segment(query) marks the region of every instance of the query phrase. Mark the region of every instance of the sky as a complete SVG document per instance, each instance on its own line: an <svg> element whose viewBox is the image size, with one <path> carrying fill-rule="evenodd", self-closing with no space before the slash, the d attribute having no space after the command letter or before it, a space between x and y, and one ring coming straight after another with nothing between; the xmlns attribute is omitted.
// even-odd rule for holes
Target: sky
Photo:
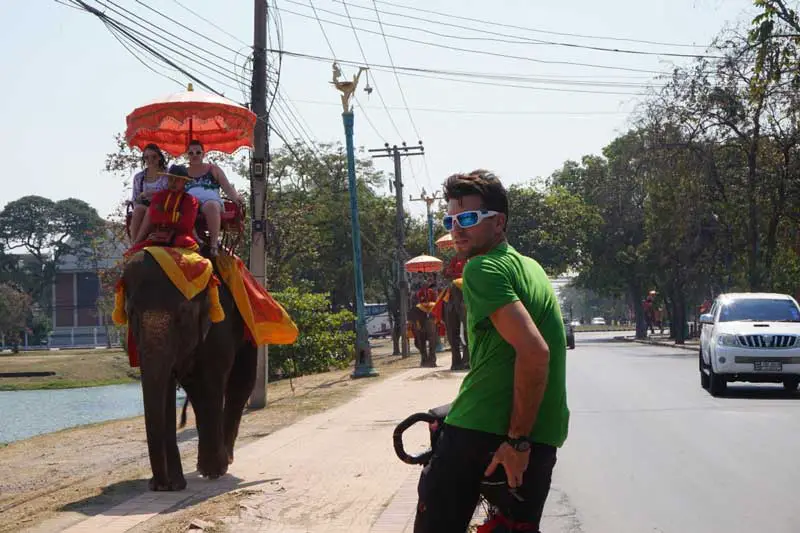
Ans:
<svg viewBox="0 0 800 533"><path fill-rule="evenodd" d="M313 0L324 34L308 0L270 0L270 46L278 47L276 26L282 27L282 50L373 65L367 77L362 76L355 108L355 144L365 148L423 140L426 156L406 158L402 167L406 196L439 190L443 179L454 172L490 168L508 185L551 174L567 160L598 152L629 125L630 115L659 74L692 59L600 51L541 43L536 40L663 53L700 53L723 27L753 19L752 3L732 0L576 0L569 2L536 2L529 0L394 0L388 2L365 0ZM4 170L0 207L24 195L40 195L56 200L74 196L89 202L105 217L130 193L119 176L103 173L104 156L115 149L114 134L124 131L126 115L142 104L184 89L189 78L146 56L148 66L176 81L154 73L127 51L96 17L53 0L7 0L0 3L0 50L0 118L0 158ZM253 3L240 0L118 0L114 3L146 19L157 32L170 31L220 57L212 60L228 69L228 76L202 71L204 79L239 103L248 99L237 80L253 38ZM320 142L344 142L339 93L330 85L331 61L283 56L279 97L272 113L275 127L289 138L304 135ZM394 66L476 73L458 82L436 73L394 75L387 67ZM392 172L392 159L375 159L376 168ZM424 214L424 202L405 203L414 215ZM376 20L376 7L388 38L385 43ZM247 181L231 175L234 187L247 188ZM486 78L491 74L512 75L526 80ZM360 41L363 57L346 13L346 5ZM345 75L351 77L357 69L343 65ZM190 55L205 62L208 56L198 51ZM271 140L275 148L282 143L273 133ZM650 44L620 39L668 43ZM168 21L148 6L173 19Z"/></svg>

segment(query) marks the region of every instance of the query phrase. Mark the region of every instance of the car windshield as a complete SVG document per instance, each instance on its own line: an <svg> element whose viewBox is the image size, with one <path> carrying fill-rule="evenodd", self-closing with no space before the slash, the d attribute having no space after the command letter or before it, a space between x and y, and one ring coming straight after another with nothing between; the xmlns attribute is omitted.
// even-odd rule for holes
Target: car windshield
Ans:
<svg viewBox="0 0 800 533"><path fill-rule="evenodd" d="M793 301L782 299L739 299L725 303L720 312L719 322L744 321L785 322L800 322L800 310Z"/></svg>

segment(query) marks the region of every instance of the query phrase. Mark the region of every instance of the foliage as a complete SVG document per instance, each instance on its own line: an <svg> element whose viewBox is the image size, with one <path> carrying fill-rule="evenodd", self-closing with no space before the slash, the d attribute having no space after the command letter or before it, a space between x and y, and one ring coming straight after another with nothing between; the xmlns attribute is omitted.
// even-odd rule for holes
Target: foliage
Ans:
<svg viewBox="0 0 800 533"><path fill-rule="evenodd" d="M299 329L299 336L295 344L282 346L270 346L269 351L270 364L269 369L271 378L303 375L327 371L334 368L341 368L352 362L354 355L355 334L351 327L355 317L347 310L335 312L330 311L329 295L322 293L303 293L295 288L288 288L282 292L273 293L274 298L283 305Z"/></svg>
<svg viewBox="0 0 800 533"><path fill-rule="evenodd" d="M26 272L20 273L35 300L39 300L52 282L55 275L56 266L64 256L77 253L86 246L96 228L102 224L102 220L95 209L82 200L71 198L59 201L54 201L38 196L25 196L7 204L0 214L0 242L4 253L22 249L29 255L30 261L26 257L28 267Z"/></svg>
<svg viewBox="0 0 800 533"><path fill-rule="evenodd" d="M542 192L530 186L511 186L509 190L509 212L508 239L517 250L524 254L535 258L550 275L558 275L581 266L589 237L596 231L602 221L596 208L586 204L581 197L560 186L553 186L547 192Z"/></svg>
<svg viewBox="0 0 800 533"><path fill-rule="evenodd" d="M0 334L4 337L6 345L13 345L15 348L20 341L20 333L25 329L28 317L30 313L32 302L31 297L26 294L20 288L9 283L0 283Z"/></svg>

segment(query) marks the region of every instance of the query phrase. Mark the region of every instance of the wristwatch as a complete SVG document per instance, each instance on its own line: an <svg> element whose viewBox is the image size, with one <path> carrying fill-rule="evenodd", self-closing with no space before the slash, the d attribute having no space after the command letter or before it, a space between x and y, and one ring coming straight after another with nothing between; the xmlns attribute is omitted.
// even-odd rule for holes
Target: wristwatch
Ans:
<svg viewBox="0 0 800 533"><path fill-rule="evenodd" d="M522 452L529 451L531 447L531 442L529 438L525 436L515 438L507 437L506 442L513 448L518 452Z"/></svg>

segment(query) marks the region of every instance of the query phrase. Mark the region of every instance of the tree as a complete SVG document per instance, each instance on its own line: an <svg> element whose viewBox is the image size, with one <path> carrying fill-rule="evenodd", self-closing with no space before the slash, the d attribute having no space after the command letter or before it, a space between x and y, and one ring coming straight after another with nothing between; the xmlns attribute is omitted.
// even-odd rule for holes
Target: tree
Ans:
<svg viewBox="0 0 800 533"><path fill-rule="evenodd" d="M11 344L16 354L20 340L20 331L25 329L28 317L31 311L32 299L19 288L9 283L0 283L0 335L2 335L6 344Z"/></svg>
<svg viewBox="0 0 800 533"><path fill-rule="evenodd" d="M39 300L52 283L59 260L65 255L77 253L88 244L91 234L103 222L96 210L84 201L72 198L55 202L39 196L27 196L8 203L0 213L0 242L5 251L23 250L29 254L39 267L36 272L31 272L31 283L30 290L35 300Z"/></svg>
<svg viewBox="0 0 800 533"><path fill-rule="evenodd" d="M596 209L586 204L580 196L571 192L565 187L553 185L544 193L531 186L513 186L509 188L509 209L508 240L519 252L536 259L550 275L559 275L570 269L579 268L583 262L588 239L597 229L602 221Z"/></svg>

